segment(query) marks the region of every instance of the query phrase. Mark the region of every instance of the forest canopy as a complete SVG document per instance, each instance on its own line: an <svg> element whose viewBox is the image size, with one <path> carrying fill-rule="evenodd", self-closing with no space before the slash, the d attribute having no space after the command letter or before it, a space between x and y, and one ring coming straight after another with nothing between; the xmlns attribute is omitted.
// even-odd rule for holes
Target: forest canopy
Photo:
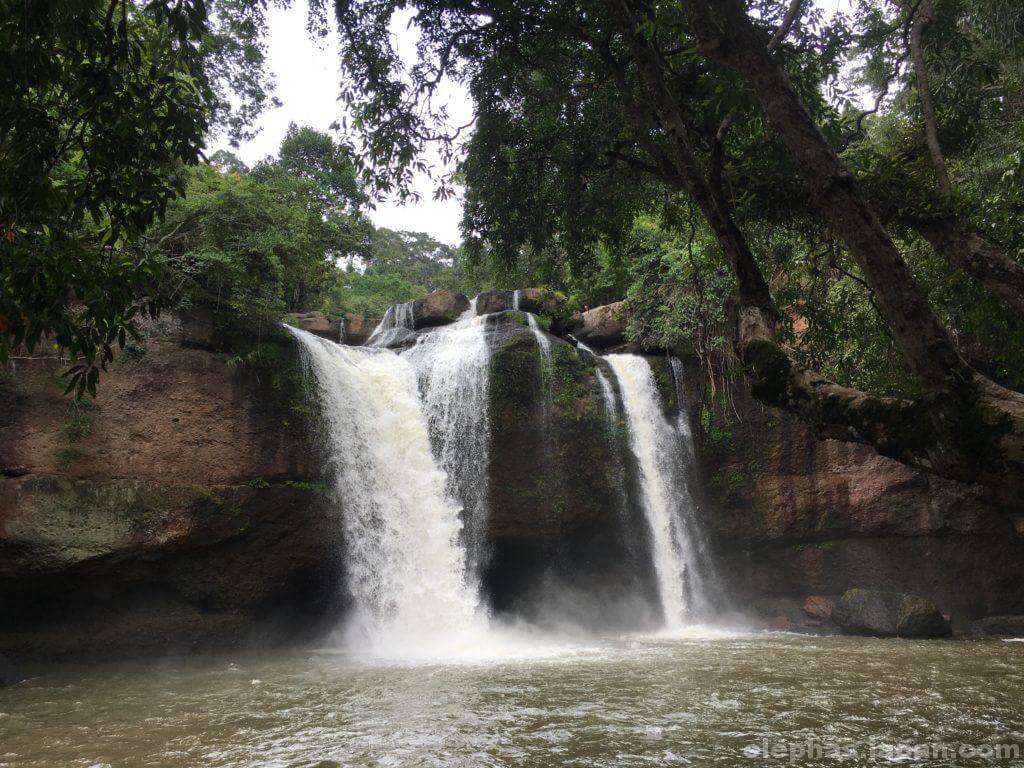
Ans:
<svg viewBox="0 0 1024 768"><path fill-rule="evenodd" d="M464 2L449 0L314 0L309 7L313 35L336 24L341 40L343 131L339 137L293 127L278 154L248 169L227 152L203 162L202 148L216 130L240 140L274 98L264 59L265 2L24 2L1 21L0 153L12 171L0 185L0 355L50 339L78 361L71 384L94 388L101 366L134 331L137 317L186 301L213 301L273 319L305 308L378 314L388 305L442 286L465 291L543 285L563 291L583 306L627 298L632 338L653 349L691 343L715 378L745 377L761 402L796 414L823 436L865 443L887 456L944 476L1012 487L1024 465L1024 65L1024 7L1014 0L858 0L849 15L814 0L698 0L666 5L637 0ZM462 247L452 249L421 235L376 230L365 217L372 200L384 193L408 197L430 146L458 165L436 181L442 197L461 185L465 200ZM471 126L452 126L438 89L454 81L467 90L475 106ZM389 30L400 13L420 32L413 62L402 59Z"/></svg>

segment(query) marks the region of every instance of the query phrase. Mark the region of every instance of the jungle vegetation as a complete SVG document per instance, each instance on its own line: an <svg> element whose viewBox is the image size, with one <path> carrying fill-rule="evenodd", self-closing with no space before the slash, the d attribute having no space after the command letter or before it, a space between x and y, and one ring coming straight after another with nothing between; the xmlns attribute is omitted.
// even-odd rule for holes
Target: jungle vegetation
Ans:
<svg viewBox="0 0 1024 768"><path fill-rule="evenodd" d="M217 130L240 139L274 98L264 59L265 3L248 0L118 2L114 0L23 1L7 3L0 24L0 154L9 170L0 186L0 355L48 340L78 359L71 385L94 387L104 361L132 334L137 318L178 302L204 300L276 315L302 308L378 313L387 305L441 286L465 290L545 284L590 305L627 298L634 339L654 347L692 343L715 377L743 376L761 402L797 415L823 436L863 443L916 468L1013 492L1024 469L1024 11L1016 0L858 0L845 16L822 0L591 0L573 3L542 0L315 0L309 5L312 35L335 26L341 37L343 125L340 137L293 127L277 155L248 169L228 153L204 159L202 149ZM456 249L419 235L375 230L365 218L370 201L385 193L408 198L431 144L455 162L455 172L435 178L439 196L461 187L465 199L464 242ZM467 89L475 106L471 125L453 126L436 92L453 80ZM397 13L410 14L421 35L414 63L401 60L388 28Z"/></svg>

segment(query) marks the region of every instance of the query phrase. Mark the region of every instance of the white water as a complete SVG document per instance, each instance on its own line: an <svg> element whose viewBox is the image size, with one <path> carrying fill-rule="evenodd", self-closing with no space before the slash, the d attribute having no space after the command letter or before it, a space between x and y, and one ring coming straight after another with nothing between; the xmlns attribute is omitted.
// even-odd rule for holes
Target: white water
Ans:
<svg viewBox="0 0 1024 768"><path fill-rule="evenodd" d="M486 317L475 317L475 298L469 310L455 323L421 336L419 343L402 356L412 363L418 373L425 411L435 454L446 476L446 494L460 502L464 510L465 525L464 534L471 575L477 576L479 567L486 557L486 529L488 513L488 473L490 438L489 409L489 349L486 336Z"/></svg>
<svg viewBox="0 0 1024 768"><path fill-rule="evenodd" d="M637 355L616 354L605 356L618 380L630 434L630 442L641 476L642 506L650 531L654 570L666 627L672 629L684 626L703 600L700 570L691 536L693 506L685 475L686 445L678 425L666 419L662 410L652 370L647 360Z"/></svg>
<svg viewBox="0 0 1024 768"><path fill-rule="evenodd" d="M618 414L618 407L616 401L614 390L610 381L601 368L597 367L595 372L601 388L604 407L606 416L610 423Z"/></svg>
<svg viewBox="0 0 1024 768"><path fill-rule="evenodd" d="M401 332L414 330L415 326L414 313L415 302L411 301L389 307L381 321L367 340L364 346L375 347L385 346Z"/></svg>
<svg viewBox="0 0 1024 768"><path fill-rule="evenodd" d="M351 641L386 654L418 656L463 643L468 636L476 636L487 623L479 608L476 586L468 578L460 541L460 510L446 492L447 479L432 453L413 364L390 351L340 346L300 330L288 328L301 345L306 362L316 379L324 415L329 457L343 511L343 535L348 584L356 603L353 622L349 625Z"/></svg>

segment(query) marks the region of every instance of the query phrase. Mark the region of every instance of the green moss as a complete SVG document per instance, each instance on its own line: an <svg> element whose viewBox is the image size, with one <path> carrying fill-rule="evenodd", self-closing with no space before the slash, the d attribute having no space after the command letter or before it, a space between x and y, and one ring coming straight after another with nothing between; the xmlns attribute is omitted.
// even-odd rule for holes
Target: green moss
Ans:
<svg viewBox="0 0 1024 768"><path fill-rule="evenodd" d="M775 344L767 341L757 341L746 344L743 351L744 362L751 376L753 385L752 389L754 396L763 402L777 404L783 404L786 400L788 381L791 369L791 362L784 352Z"/></svg>
<svg viewBox="0 0 1024 768"><path fill-rule="evenodd" d="M679 406L674 377L669 359L664 357L649 359L656 387L658 391L663 411L667 415L675 413Z"/></svg>
<svg viewBox="0 0 1024 768"><path fill-rule="evenodd" d="M72 445L67 445L58 449L54 454L54 460L58 467L63 470L67 470L77 459L81 457L82 453L78 448Z"/></svg>
<svg viewBox="0 0 1024 768"><path fill-rule="evenodd" d="M597 400L597 385L593 367L585 364L576 350L568 344L554 344L552 350L552 396L553 402L560 416L575 421L594 419L601 414Z"/></svg>

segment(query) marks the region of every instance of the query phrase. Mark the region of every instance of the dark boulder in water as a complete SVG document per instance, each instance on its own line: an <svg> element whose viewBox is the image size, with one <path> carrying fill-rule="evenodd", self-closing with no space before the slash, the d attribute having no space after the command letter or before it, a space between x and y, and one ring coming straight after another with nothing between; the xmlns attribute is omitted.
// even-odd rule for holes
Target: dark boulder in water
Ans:
<svg viewBox="0 0 1024 768"><path fill-rule="evenodd" d="M992 616L975 621L971 626L971 635L975 637L988 638L1008 638L1013 637L1017 638L1024 637L1024 615L1006 615L1002 616Z"/></svg>
<svg viewBox="0 0 1024 768"><path fill-rule="evenodd" d="M440 326L452 323L470 307L469 299L463 294L447 289L442 289L430 293L421 299L416 300L413 306L414 327L418 329Z"/></svg>
<svg viewBox="0 0 1024 768"><path fill-rule="evenodd" d="M918 596L901 593L859 589L852 589L844 593L833 609L831 618L845 634L882 637L925 638L949 637L951 632L949 623L934 604L928 599Z"/></svg>

